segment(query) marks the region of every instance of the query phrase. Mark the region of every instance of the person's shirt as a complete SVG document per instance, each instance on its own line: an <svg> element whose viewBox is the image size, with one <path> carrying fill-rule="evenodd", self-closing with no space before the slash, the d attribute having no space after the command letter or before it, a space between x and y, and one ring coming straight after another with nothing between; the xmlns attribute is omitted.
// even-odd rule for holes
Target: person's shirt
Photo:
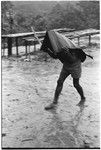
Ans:
<svg viewBox="0 0 101 150"><path fill-rule="evenodd" d="M64 62L63 65L64 68L67 69L72 69L77 67L81 67L81 60L79 58L77 61L71 64L69 63Z"/></svg>
<svg viewBox="0 0 101 150"><path fill-rule="evenodd" d="M81 65L81 61L77 56L75 52L76 51L71 51L73 52L69 54L67 50L64 49L64 50L57 54L53 53L48 47L48 51L47 49L49 55L53 58L55 59L59 59L63 64L64 68L69 68L76 67Z"/></svg>
<svg viewBox="0 0 101 150"><path fill-rule="evenodd" d="M63 63L63 67L66 69L71 69L77 67L81 67L81 61L74 52L73 54L72 52L73 62L74 63L68 63L70 62L66 61Z"/></svg>

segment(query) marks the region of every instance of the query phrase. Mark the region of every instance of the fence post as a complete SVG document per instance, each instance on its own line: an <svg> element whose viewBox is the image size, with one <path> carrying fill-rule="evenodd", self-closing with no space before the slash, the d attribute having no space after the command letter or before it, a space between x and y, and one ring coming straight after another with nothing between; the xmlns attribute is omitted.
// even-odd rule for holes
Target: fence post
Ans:
<svg viewBox="0 0 101 150"><path fill-rule="evenodd" d="M91 35L89 35L89 45L91 45Z"/></svg>
<svg viewBox="0 0 101 150"><path fill-rule="evenodd" d="M16 55L18 56L19 55L18 52L18 38L16 38Z"/></svg>
<svg viewBox="0 0 101 150"><path fill-rule="evenodd" d="M8 56L11 56L12 54L12 38L10 36L8 39Z"/></svg>
<svg viewBox="0 0 101 150"><path fill-rule="evenodd" d="M27 57L27 41L25 39L25 47L26 59Z"/></svg>

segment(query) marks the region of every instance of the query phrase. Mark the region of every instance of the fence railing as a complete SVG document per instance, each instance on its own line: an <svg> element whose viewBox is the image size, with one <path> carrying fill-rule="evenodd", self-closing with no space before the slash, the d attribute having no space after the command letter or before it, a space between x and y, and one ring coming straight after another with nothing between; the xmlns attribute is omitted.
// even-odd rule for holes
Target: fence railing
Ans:
<svg viewBox="0 0 101 150"><path fill-rule="evenodd" d="M2 39L4 43L8 49L8 56L11 56L12 54L13 39L15 42L16 49L16 53L17 57L19 55L19 51L18 46L19 48L19 43L20 41L25 39L25 43L26 43L25 45L27 49L27 42L28 44L32 43L34 46L34 48L36 44L39 44L36 41L36 39L33 32L28 32L30 33L20 33L14 34L2 35ZM72 40L73 39L77 38L78 40L78 46L80 43L80 38L83 37L88 36L89 38L88 37L89 43L90 46L91 42L91 36L93 35L100 34L100 31L95 29L86 29L88 30L74 31L75 30L68 32L69 31L65 32L61 33L63 32L60 33L64 35L67 37ZM41 32L36 32L36 33L39 39L40 37L42 41L43 40L45 35L46 31L39 31ZM30 41L26 39L29 37L30 37ZM26 48L26 52L27 54L27 50ZM6 45L5 43L6 40ZM5 47L4 48L5 50Z"/></svg>

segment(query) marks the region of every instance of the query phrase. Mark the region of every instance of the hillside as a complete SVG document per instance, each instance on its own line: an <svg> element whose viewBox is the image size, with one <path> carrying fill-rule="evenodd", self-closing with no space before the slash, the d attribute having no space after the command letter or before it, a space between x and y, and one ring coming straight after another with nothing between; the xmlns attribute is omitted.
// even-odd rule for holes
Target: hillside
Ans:
<svg viewBox="0 0 101 150"><path fill-rule="evenodd" d="M16 1L12 1L12 3L17 11L20 11L18 10L25 12L26 14L26 12L30 13L34 12L33 13L37 14L47 12L48 12L58 3L55 1L42 1L44 2L40 1L20 1L20 3L19 3Z"/></svg>
<svg viewBox="0 0 101 150"><path fill-rule="evenodd" d="M67 6L72 6L74 8L79 9L81 8L77 7L78 2L68 1L20 1L19 3L16 1L12 1L12 5L13 4L16 11L20 11L24 13L29 13L27 14L32 13L34 13L36 15L46 13L50 13L51 10L55 7L57 6L55 5L60 5L60 8L61 6L63 10L66 9Z"/></svg>
<svg viewBox="0 0 101 150"><path fill-rule="evenodd" d="M27 32L28 32L32 29L29 27L33 26L34 27L36 31L41 31L46 29L47 26L49 28L47 29L61 28L65 27L66 28L74 28L77 30L81 30L91 28L99 29L100 26L99 19L100 14L99 9L99 1L18 1L5 1L1 3L3 8L1 21L2 25L2 32L5 34L10 33ZM14 20L12 22L7 18L6 14L11 11L12 10L14 15L10 17ZM11 32L11 26L13 26ZM5 28L5 33L4 31Z"/></svg>

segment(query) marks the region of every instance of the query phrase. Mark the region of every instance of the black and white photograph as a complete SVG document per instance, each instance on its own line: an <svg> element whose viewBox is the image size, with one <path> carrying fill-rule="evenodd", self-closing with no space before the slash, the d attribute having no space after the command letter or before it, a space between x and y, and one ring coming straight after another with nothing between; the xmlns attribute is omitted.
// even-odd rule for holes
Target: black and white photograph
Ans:
<svg viewBox="0 0 101 150"><path fill-rule="evenodd" d="M86 1L78 0L45 0L13 1L15 0L7 1L2 0L1 2L1 148L4 149L60 149L88 149L86 150L93 149L95 150L100 149L100 0L84 0Z"/></svg>

